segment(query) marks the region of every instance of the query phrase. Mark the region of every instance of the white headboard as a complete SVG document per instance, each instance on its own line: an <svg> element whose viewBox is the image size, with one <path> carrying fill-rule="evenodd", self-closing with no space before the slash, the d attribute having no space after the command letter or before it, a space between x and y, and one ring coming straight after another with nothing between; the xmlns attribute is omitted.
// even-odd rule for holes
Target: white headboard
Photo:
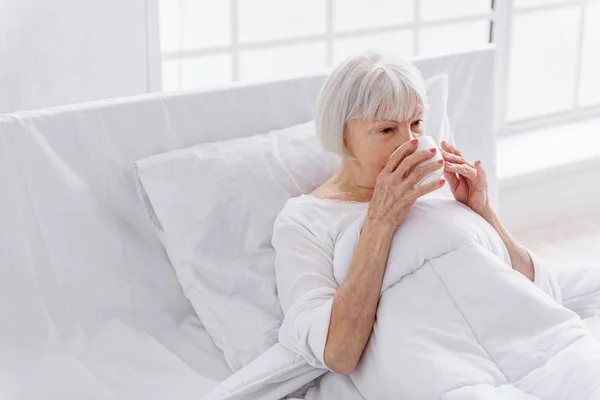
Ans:
<svg viewBox="0 0 600 400"><path fill-rule="evenodd" d="M41 132L50 145L63 142L65 132L69 132L69 140L85 151L88 146L100 163L105 158L114 159L112 152L117 152L119 161L131 168L134 161L152 155L200 143L248 136L312 120L316 98L326 75L321 75L253 84L240 84L224 88L171 94L159 93L0 116L0 126L15 119ZM488 172L491 198L494 203L497 197L495 157L495 141L493 129L493 80L494 50L490 47L475 51L413 60L425 78L444 72L449 76L449 93L448 110L450 122L458 145L468 159L481 159ZM71 156L65 146L63 156L67 158ZM131 169L124 172L130 180ZM105 143L103 148L98 148L98 143ZM93 168L103 168L97 164Z"/></svg>

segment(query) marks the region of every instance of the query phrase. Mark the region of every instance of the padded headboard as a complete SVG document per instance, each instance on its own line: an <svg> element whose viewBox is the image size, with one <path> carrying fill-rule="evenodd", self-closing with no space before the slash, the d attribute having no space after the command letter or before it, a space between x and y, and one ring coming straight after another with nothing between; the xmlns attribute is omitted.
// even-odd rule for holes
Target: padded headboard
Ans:
<svg viewBox="0 0 600 400"><path fill-rule="evenodd" d="M122 148L123 161L131 161L154 154L209 141L223 140L251 135L308 121L312 118L316 97L325 78L325 74L280 81L240 85L201 91L172 94L154 94L57 108L18 114L23 120L30 120L37 125L42 124L40 117L49 124L59 124L70 130L77 128L87 135L98 135L101 128L107 142L114 148ZM444 72L449 75L449 94L448 111L451 124L457 142L467 157L482 159L488 171L492 199L496 200L495 144L492 119L493 91L494 49L490 47L463 53L413 60L425 78Z"/></svg>

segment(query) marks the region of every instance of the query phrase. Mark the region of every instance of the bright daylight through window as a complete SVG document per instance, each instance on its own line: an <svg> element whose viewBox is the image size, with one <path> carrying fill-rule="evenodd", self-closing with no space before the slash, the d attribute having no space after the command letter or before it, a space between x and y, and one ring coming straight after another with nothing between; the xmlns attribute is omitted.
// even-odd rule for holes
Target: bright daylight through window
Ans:
<svg viewBox="0 0 600 400"><path fill-rule="evenodd" d="M306 75L320 72L348 56L369 48L375 48L402 57L420 56L454 52L481 47L491 42L496 43L500 52L498 110L501 131L515 131L546 121L566 121L600 114L600 0L301 0L159 0L159 8L163 90L196 89L241 81L248 82Z"/></svg>

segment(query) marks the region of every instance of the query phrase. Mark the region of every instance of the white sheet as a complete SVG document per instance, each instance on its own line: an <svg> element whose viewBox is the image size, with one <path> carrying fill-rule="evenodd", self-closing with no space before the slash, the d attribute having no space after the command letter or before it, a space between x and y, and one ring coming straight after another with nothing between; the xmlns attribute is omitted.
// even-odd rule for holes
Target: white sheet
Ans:
<svg viewBox="0 0 600 400"><path fill-rule="evenodd" d="M208 375L212 367L214 376L221 359L206 360L201 348L187 337L184 329L167 335L157 334L159 339L142 330L133 328L116 319L97 328L93 335L87 335L81 331L75 332L65 349L38 351L34 349L3 348L0 378L0 399L137 399L198 399L198 393L203 393L215 386L217 381L202 376L194 366ZM186 360L195 357L197 365L191 366L177 355L175 348L182 354L187 350Z"/></svg>
<svg viewBox="0 0 600 400"><path fill-rule="evenodd" d="M588 327L596 339L600 342L600 316L596 317L594 317L588 318L584 320L585 325Z"/></svg>

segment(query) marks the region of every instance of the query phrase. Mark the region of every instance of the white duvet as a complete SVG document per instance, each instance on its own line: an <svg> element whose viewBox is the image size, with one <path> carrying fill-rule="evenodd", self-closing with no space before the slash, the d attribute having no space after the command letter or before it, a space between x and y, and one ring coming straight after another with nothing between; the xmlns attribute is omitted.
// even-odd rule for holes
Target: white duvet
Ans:
<svg viewBox="0 0 600 400"><path fill-rule="evenodd" d="M453 200L429 199L418 202L394 236L373 331L356 371L347 378L329 371L306 395L306 399L507 399L538 399L569 400L600 399L600 345L577 314L558 303L559 294L546 278L544 268L534 259L539 277L535 285L511 268L508 254L499 236L479 216ZM278 344L275 351L261 357L218 387L208 398L277 398L272 385L269 395L256 390L267 383L282 382L285 374L300 386L299 374L305 377L304 383L314 378L301 358ZM336 242L334 257L334 271L337 282L342 282L349 268L365 216L355 221ZM276 380L264 372L279 370ZM237 380L242 375L244 384Z"/></svg>

